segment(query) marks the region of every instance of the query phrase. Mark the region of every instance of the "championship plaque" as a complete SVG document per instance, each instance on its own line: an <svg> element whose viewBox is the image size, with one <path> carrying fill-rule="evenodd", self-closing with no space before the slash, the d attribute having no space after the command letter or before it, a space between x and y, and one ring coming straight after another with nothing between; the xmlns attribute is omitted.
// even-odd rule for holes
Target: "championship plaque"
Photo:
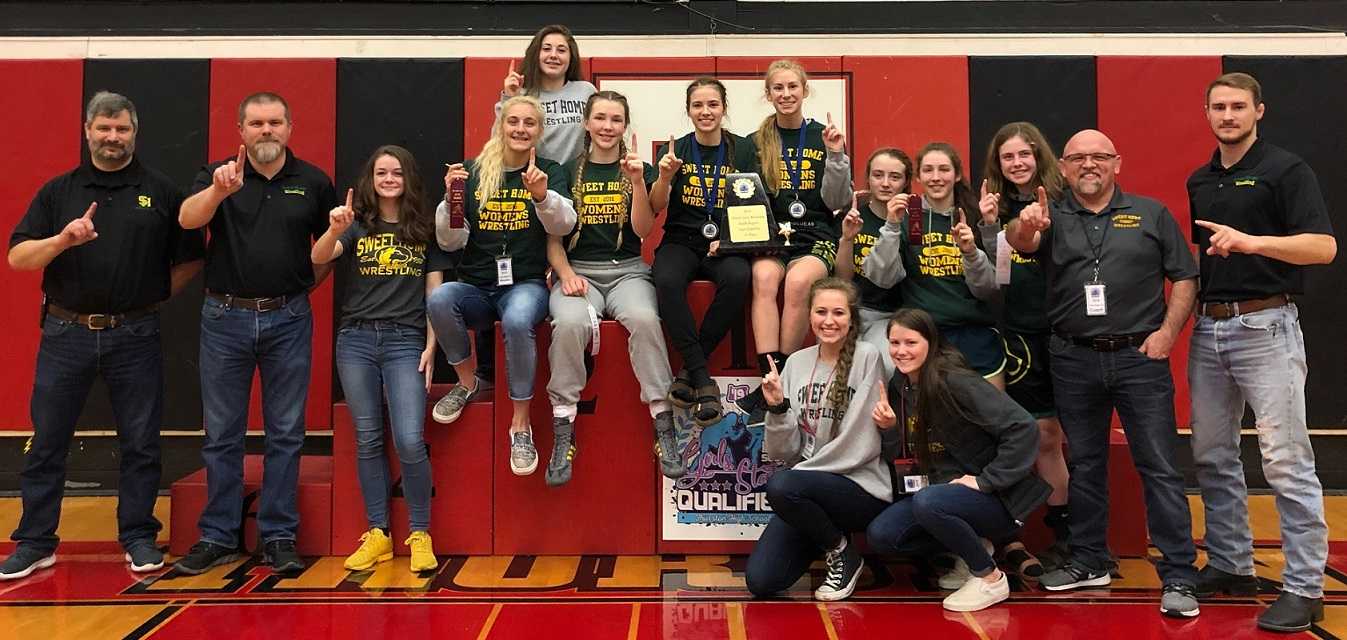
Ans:
<svg viewBox="0 0 1347 640"><path fill-rule="evenodd" d="M718 255L767 254L779 252L783 244L783 236L779 235L779 227L773 215L768 195L757 173L733 173L726 176L725 219L720 229Z"/></svg>
<svg viewBox="0 0 1347 640"><path fill-rule="evenodd" d="M448 208L450 228L458 229L463 228L466 203L466 181L460 178L451 180L446 198Z"/></svg>

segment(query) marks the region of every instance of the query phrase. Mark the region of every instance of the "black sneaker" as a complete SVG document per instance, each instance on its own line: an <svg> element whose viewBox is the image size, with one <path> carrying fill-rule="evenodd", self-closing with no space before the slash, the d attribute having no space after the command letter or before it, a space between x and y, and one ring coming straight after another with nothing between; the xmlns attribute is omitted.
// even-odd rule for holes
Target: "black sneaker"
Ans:
<svg viewBox="0 0 1347 640"><path fill-rule="evenodd" d="M1179 583L1167 583L1163 585L1160 609L1161 613L1167 616L1180 618L1195 617L1200 613L1198 601L1193 586L1186 583Z"/></svg>
<svg viewBox="0 0 1347 640"><path fill-rule="evenodd" d="M13 553L0 564L0 580L17 580L28 576L35 571L53 566L56 558L54 551L46 551L37 549L30 544L20 544Z"/></svg>
<svg viewBox="0 0 1347 640"><path fill-rule="evenodd" d="M1315 622L1324 620L1323 598L1308 598L1283 591L1272 605L1260 614L1257 621L1257 627L1267 630L1278 632L1294 632L1307 630Z"/></svg>
<svg viewBox="0 0 1347 640"><path fill-rule="evenodd" d="M836 601L844 599L851 595L857 583L864 561L851 543L844 541L845 546L841 551L830 550L826 553L825 562L827 569L827 574L822 584L814 593L815 599L822 601Z"/></svg>
<svg viewBox="0 0 1347 640"><path fill-rule="evenodd" d="M554 444L548 466L545 473L545 482L547 486L556 487L568 483L572 476L572 463L577 451L574 441L574 424L570 419L561 417L553 417L553 424Z"/></svg>
<svg viewBox="0 0 1347 640"><path fill-rule="evenodd" d="M1209 564L1198 571L1195 591L1197 598L1208 598L1222 593L1234 596L1255 596L1260 588L1256 576L1246 576L1228 573Z"/></svg>
<svg viewBox="0 0 1347 640"><path fill-rule="evenodd" d="M297 575L305 569L305 564L297 553L294 540L282 539L272 541L264 545L264 561L272 566L273 573L287 577Z"/></svg>
<svg viewBox="0 0 1347 640"><path fill-rule="evenodd" d="M149 572L162 568L164 564L164 553L150 540L132 542L126 549L124 557L132 572Z"/></svg>
<svg viewBox="0 0 1347 640"><path fill-rule="evenodd" d="M1046 589L1052 591L1061 591L1084 587L1106 586L1110 584L1111 578L1109 571L1100 569L1091 569L1080 564L1068 561L1064 566L1044 574L1040 579L1040 584Z"/></svg>
<svg viewBox="0 0 1347 640"><path fill-rule="evenodd" d="M237 549L227 547L204 541L200 541L190 549L188 554L175 562L173 568L175 572L188 575L197 575L205 572L213 567L235 561L240 557Z"/></svg>

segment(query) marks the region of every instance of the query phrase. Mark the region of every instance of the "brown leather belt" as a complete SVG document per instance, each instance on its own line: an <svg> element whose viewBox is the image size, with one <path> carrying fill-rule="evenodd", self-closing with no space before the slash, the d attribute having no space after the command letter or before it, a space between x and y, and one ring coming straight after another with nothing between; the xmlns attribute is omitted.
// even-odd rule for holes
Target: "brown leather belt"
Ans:
<svg viewBox="0 0 1347 640"><path fill-rule="evenodd" d="M247 298L207 291L206 296L220 302L227 307L239 308L261 312L272 311L284 307L291 296L284 296L257 298Z"/></svg>
<svg viewBox="0 0 1347 640"><path fill-rule="evenodd" d="M1219 320L1226 319L1253 312L1284 306L1292 302L1291 296L1284 294L1277 294L1266 298L1235 302L1223 302L1203 303L1198 306L1198 314L1204 316Z"/></svg>
<svg viewBox="0 0 1347 640"><path fill-rule="evenodd" d="M99 313L93 314L83 314L69 310L50 302L45 306L48 315L62 321L75 323L86 327L91 330L100 330L116 328L128 322L140 319L156 313L158 309L157 305L137 310L114 314Z"/></svg>

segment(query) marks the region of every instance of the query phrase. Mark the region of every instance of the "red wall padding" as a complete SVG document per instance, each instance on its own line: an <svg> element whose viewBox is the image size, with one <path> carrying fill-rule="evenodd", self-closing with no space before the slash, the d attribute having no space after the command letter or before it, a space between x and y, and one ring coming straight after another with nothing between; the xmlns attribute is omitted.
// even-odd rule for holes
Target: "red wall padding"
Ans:
<svg viewBox="0 0 1347 640"><path fill-rule="evenodd" d="M245 60L215 59L211 68L209 158L217 159L236 154L240 139L237 123L237 108L242 99L255 92L270 91L283 96L289 105L294 126L289 146L297 156L319 167L331 176L335 173L336 61L332 59L304 60L249 59ZM306 423L309 428L326 429L331 427L333 340L333 297L330 277L311 296L314 323L312 371L306 413ZM255 377L250 409L249 428L258 429L262 426L260 391Z"/></svg>
<svg viewBox="0 0 1347 640"><path fill-rule="evenodd" d="M1188 175L1200 165L1208 161L1216 145L1203 111L1205 87L1223 71L1220 57L1098 57L1097 62L1098 123L1100 129L1113 140L1123 160L1118 180L1125 190L1159 199L1168 207L1187 237L1190 216L1185 186ZM1172 349L1170 361L1175 384L1177 424L1182 427L1189 424L1190 400L1186 368L1191 323L1188 323ZM1139 100L1139 91L1144 92L1144 100Z"/></svg>
<svg viewBox="0 0 1347 640"><path fill-rule="evenodd" d="M6 239L23 216L39 188L48 180L75 167L79 163L82 140L82 120L83 60L0 60L0 86L12 88L0 94L0 112L5 113L12 123L6 135L10 153L0 154L0 223ZM15 272L11 270L0 281L0 298L6 302L0 309L0 322L5 327L6 347L0 354L0 385L5 391L0 397L0 429L25 430L31 428L29 409L40 331L38 326L41 298L41 272Z"/></svg>

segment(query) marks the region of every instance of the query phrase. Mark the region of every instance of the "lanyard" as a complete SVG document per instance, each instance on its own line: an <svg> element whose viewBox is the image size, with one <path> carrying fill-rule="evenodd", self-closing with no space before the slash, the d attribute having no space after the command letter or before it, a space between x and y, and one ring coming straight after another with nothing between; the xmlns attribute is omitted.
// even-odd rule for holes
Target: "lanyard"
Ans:
<svg viewBox="0 0 1347 640"><path fill-rule="evenodd" d="M1112 218L1111 214L1099 214L1105 218L1105 226L1099 242L1097 244L1092 241L1087 227L1088 223L1086 217L1080 215L1081 229L1083 234L1094 258L1093 273L1090 283L1098 283L1099 279L1101 259L1103 254L1103 249L1108 233L1112 226Z"/></svg>
<svg viewBox="0 0 1347 640"><path fill-rule="evenodd" d="M897 426L899 430L899 459L910 459L911 455L908 449L908 431L909 427L907 417L907 398L910 387L910 382L905 379L902 388L900 389L899 406L899 422Z"/></svg>
<svg viewBox="0 0 1347 640"><path fill-rule="evenodd" d="M793 171L789 159L783 159L789 177L791 182L791 188L794 193L794 199L798 201L799 197L798 191L802 180L802 153L804 146L805 136L806 130L811 120L805 120L800 127L797 143L795 149L795 163Z"/></svg>
<svg viewBox="0 0 1347 640"><path fill-rule="evenodd" d="M692 148L693 162L696 167L699 178L702 184L707 218L711 220L714 209L717 202L721 168L724 158L727 145L722 134L722 140L717 148L715 164L711 174L710 186L701 162L700 144L694 137L692 141Z"/></svg>

